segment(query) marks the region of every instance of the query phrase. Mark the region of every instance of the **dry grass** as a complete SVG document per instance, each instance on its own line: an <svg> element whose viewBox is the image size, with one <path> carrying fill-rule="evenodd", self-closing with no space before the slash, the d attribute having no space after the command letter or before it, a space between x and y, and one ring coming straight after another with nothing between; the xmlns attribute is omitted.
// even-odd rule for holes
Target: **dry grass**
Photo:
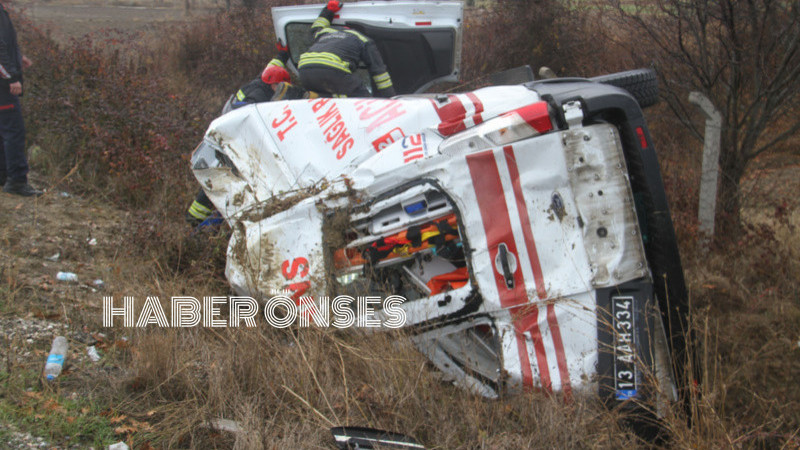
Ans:
<svg viewBox="0 0 800 450"><path fill-rule="evenodd" d="M236 420L247 431L218 439L232 439L237 448L296 447L307 448L330 445L329 427L340 425L357 425L400 431L416 437L431 447L447 448L482 447L494 448L558 446L562 447L615 446L634 439L601 406L588 401L566 405L557 399L530 394L493 402L475 397L439 380L437 375L402 336L377 335L366 338L357 332L343 333L317 329L283 332L262 328L218 331L152 333L141 338L132 362L133 374L131 389L141 391L135 403L168 405L162 409L165 419L158 428L177 445L206 445L216 438L201 431L203 423L218 416Z"/></svg>
<svg viewBox="0 0 800 450"><path fill-rule="evenodd" d="M118 356L124 371L113 375L110 381L117 386L118 409L153 424L153 432L133 434L134 442L149 442L170 447L274 448L330 446L329 427L341 425L367 426L404 432L435 448L511 448L515 447L604 448L652 445L632 433L618 411L609 411L589 398L566 404L559 398L530 393L494 401L476 397L443 381L401 333L366 335L357 330L339 331L316 329L274 330L262 323L255 329L144 330L133 335L131 348ZM669 411L663 423L670 436L664 445L694 448L744 446L768 447L797 444L796 430L800 427L800 395L794 387L800 368L796 355L800 338L800 308L797 303L796 277L800 270L795 255L797 240L783 247L751 235L746 245L683 256L695 313L693 324L698 339L697 356L703 375L690 402L692 422L678 405ZM207 267L166 273L155 258L150 263L127 269L128 283L121 282L116 292L143 298L160 292L164 301L171 295L225 294L224 282ZM206 426L215 417L236 420L246 431L239 433L214 432ZM765 257L769 267L756 268Z"/></svg>

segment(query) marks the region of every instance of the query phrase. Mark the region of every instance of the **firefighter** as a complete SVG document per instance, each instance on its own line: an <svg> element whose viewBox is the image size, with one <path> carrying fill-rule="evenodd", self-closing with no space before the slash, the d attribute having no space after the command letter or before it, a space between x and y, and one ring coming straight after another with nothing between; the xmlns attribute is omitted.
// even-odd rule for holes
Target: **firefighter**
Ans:
<svg viewBox="0 0 800 450"><path fill-rule="evenodd" d="M374 83L377 96L387 98L395 95L391 78L374 41L354 30L331 28L331 22L335 13L342 9L342 1L330 0L311 27L314 42L307 51L300 56L298 63L298 70L301 83L306 89L328 93L336 97L370 97L370 93L363 84L361 78L354 74L361 61L366 65Z"/></svg>
<svg viewBox="0 0 800 450"><path fill-rule="evenodd" d="M290 82L290 76L284 65L289 57L288 48L279 40L276 46L278 52L277 56L270 61L260 75L261 76L250 81L241 87L228 101L223 108L222 114L246 105L254 103L258 103L271 101L279 84Z"/></svg>

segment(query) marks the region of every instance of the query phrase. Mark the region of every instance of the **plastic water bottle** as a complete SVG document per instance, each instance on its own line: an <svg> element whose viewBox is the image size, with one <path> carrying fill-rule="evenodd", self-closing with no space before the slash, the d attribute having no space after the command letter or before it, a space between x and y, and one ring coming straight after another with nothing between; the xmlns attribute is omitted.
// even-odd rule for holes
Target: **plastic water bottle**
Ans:
<svg viewBox="0 0 800 450"><path fill-rule="evenodd" d="M58 272L56 276L56 279L60 281L73 282L77 282L78 278L77 274L70 272Z"/></svg>
<svg viewBox="0 0 800 450"><path fill-rule="evenodd" d="M67 339L63 336L59 336L54 339L51 350L48 356L44 370L44 374L47 380L50 381L54 380L62 371L63 365L68 349L68 344Z"/></svg>

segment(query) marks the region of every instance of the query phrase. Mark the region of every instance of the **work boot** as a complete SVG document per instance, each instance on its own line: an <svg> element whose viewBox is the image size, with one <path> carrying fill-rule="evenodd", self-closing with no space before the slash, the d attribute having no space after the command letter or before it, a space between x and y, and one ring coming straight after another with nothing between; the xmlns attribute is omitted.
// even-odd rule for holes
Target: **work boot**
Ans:
<svg viewBox="0 0 800 450"><path fill-rule="evenodd" d="M3 191L7 193L28 197L33 196L41 196L43 192L32 187L27 182L23 182L13 181L9 180L4 184Z"/></svg>

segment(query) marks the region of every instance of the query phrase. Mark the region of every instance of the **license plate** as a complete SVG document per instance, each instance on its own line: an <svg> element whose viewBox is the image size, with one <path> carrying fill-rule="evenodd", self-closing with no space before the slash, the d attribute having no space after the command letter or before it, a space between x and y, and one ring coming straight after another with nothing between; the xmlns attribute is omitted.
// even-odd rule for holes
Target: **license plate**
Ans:
<svg viewBox="0 0 800 450"><path fill-rule="evenodd" d="M617 400L626 400L637 396L638 388L638 376L636 368L636 343L635 334L636 326L635 319L634 300L633 296L617 296L611 298L612 310L614 353L614 366L615 392Z"/></svg>

